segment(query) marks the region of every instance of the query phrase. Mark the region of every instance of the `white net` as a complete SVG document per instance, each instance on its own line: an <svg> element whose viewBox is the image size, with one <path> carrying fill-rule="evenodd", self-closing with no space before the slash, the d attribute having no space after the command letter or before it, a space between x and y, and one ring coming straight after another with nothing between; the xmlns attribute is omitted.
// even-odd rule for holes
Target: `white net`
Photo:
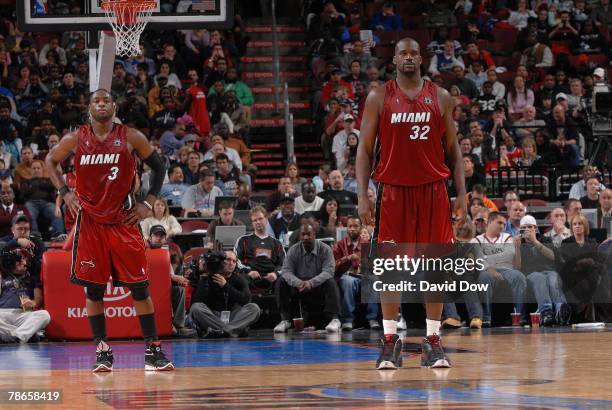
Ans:
<svg viewBox="0 0 612 410"><path fill-rule="evenodd" d="M155 7L155 2L146 1L138 2L120 0L118 1L109 1L101 3L101 7L104 11L107 19L113 30L116 40L116 55L124 57L132 57L140 54L139 43L139 39L149 20Z"/></svg>

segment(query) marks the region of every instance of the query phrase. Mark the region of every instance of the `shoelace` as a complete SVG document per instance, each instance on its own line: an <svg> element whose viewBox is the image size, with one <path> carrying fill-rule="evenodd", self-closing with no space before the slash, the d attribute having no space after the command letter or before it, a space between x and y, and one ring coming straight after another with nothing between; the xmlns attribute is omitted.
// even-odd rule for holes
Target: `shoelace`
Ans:
<svg viewBox="0 0 612 410"><path fill-rule="evenodd" d="M440 347L440 338L439 336L434 334L435 335L428 336L427 339L430 344L433 347Z"/></svg>

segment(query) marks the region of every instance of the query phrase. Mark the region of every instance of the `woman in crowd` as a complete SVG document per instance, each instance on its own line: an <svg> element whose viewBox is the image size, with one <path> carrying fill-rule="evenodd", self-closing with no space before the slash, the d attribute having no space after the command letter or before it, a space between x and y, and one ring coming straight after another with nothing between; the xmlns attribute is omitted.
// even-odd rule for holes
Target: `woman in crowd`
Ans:
<svg viewBox="0 0 612 410"><path fill-rule="evenodd" d="M291 178L291 182L295 191L301 195L301 188L302 184L306 182L306 178L300 176L298 165L294 162L289 162L286 167L285 172L285 176Z"/></svg>
<svg viewBox="0 0 612 410"><path fill-rule="evenodd" d="M537 151L537 147L536 143L534 139L530 137L527 137L522 140L522 154L520 158L518 158L517 165L523 168L530 168L531 172L539 172L543 165L543 161Z"/></svg>
<svg viewBox="0 0 612 410"><path fill-rule="evenodd" d="M340 211L338 202L335 198L330 198L323 203L319 212L319 218L321 222L321 226L325 228L335 237L336 235L336 228L343 226L340 215Z"/></svg>
<svg viewBox="0 0 612 410"><path fill-rule="evenodd" d="M145 239L149 239L149 233L152 226L161 225L166 229L167 237L169 239L178 233L182 233L182 228L178 221L174 216L169 214L169 209L166 201L162 199L158 199L154 202L153 209L153 216L147 218L141 221L140 224L143 235Z"/></svg>
<svg viewBox="0 0 612 410"><path fill-rule="evenodd" d="M526 88L525 79L521 76L516 76L513 83L508 92L507 98L509 113L514 120L520 119L522 117L524 109L528 106L533 106L534 102L534 94L532 90Z"/></svg>

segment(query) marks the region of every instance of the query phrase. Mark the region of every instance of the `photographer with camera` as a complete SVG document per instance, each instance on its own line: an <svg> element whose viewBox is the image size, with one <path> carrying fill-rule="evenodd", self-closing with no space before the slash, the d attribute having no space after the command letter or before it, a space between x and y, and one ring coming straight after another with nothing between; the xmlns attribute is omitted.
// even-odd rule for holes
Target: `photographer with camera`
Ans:
<svg viewBox="0 0 612 410"><path fill-rule="evenodd" d="M561 279L559 273L555 271L554 245L551 239L538 233L537 223L534 217L529 214L521 218L519 236L521 243L521 270L526 276L527 281L533 290L538 306L538 312L540 313L542 326L563 325L569 324L571 313L562 289Z"/></svg>
<svg viewBox="0 0 612 410"><path fill-rule="evenodd" d="M0 238L0 248L4 248L8 250L15 249L19 249L23 251L27 251L30 255L30 272L33 276L40 277L40 273L42 262L42 255L46 249L42 240L38 234L31 233L31 227L29 218L24 214L19 214L12 219L11 235Z"/></svg>
<svg viewBox="0 0 612 410"><path fill-rule="evenodd" d="M171 298L173 314L173 326L175 330L175 334L180 337L196 337L197 335L195 331L185 325L185 320L186 310L185 305L186 301L185 292L185 287L189 285L189 280L183 276L175 274L172 264L172 254L167 239L167 234L163 225L153 225L149 232L148 248L153 249L157 249L164 248L169 250L171 254Z"/></svg>
<svg viewBox="0 0 612 410"><path fill-rule="evenodd" d="M25 342L38 340L37 333L45 328L50 321L50 314L45 310L33 311L42 305L42 287L38 279L28 273L28 260L21 249L4 249L0 255L0 340L4 342Z"/></svg>
<svg viewBox="0 0 612 410"><path fill-rule="evenodd" d="M190 311L191 319L203 333L204 337L222 337L228 335L232 337L247 336L249 326L257 321L261 313L260 308L254 303L250 303L251 295L247 280L236 271L237 257L233 251L214 251L203 255L197 260L196 270L192 270L189 276L192 281L197 278L197 287L192 297L192 305Z"/></svg>

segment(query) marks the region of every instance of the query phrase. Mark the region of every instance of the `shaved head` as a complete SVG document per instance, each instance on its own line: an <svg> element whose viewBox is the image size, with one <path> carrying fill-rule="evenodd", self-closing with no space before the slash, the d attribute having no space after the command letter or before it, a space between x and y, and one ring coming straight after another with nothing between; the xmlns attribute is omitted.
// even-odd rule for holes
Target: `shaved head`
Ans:
<svg viewBox="0 0 612 410"><path fill-rule="evenodd" d="M419 43L415 40L411 38L407 37L406 37L396 42L395 52L396 56L406 45L409 45L415 48L420 52L420 47Z"/></svg>

